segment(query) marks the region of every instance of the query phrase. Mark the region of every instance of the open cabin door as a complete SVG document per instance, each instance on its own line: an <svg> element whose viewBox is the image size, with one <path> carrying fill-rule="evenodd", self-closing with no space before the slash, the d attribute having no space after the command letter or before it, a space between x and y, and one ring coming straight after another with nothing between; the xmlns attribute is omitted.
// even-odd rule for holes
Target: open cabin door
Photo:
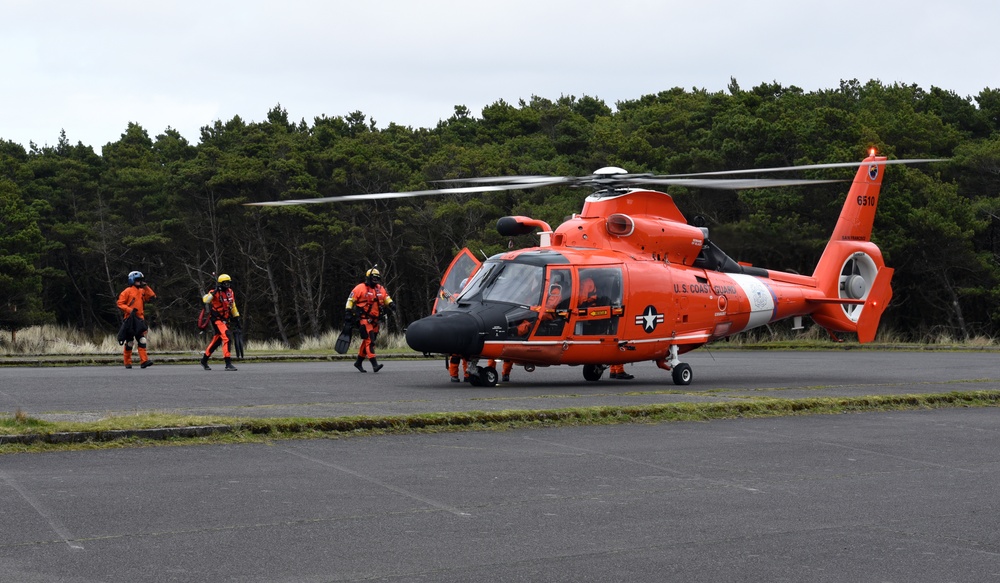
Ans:
<svg viewBox="0 0 1000 583"><path fill-rule="evenodd" d="M468 248L463 248L455 257L444 272L438 293L431 313L436 313L452 303L461 290L465 282L483 265Z"/></svg>

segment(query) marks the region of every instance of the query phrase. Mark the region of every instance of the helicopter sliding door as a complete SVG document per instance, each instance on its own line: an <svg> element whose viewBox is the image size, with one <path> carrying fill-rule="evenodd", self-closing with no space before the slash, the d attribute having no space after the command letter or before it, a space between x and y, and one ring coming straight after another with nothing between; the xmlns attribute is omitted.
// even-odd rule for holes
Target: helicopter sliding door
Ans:
<svg viewBox="0 0 1000 583"><path fill-rule="evenodd" d="M579 284L573 305L574 335L581 336L613 336L618 334L619 319L623 313L623 299L622 272L620 267L582 268L578 271Z"/></svg>

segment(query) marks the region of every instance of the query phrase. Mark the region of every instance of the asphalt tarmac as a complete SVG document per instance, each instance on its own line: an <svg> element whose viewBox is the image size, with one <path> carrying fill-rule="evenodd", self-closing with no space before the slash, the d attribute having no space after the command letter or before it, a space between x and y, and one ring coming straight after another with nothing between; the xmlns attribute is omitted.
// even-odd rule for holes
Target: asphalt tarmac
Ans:
<svg viewBox="0 0 1000 583"><path fill-rule="evenodd" d="M1000 407L757 419L282 441L269 444L162 447L0 455L0 581L36 582L199 581L996 581L1000 575L1000 533L996 527L1000 478ZM681 389L652 364L629 367L637 380L587 383L579 368L514 369L513 382L489 389L449 383L441 361L385 361L383 372L361 375L348 362L241 364L238 372L204 371L194 365L125 370L117 367L0 368L0 411L22 410L33 416L100 416L148 409L248 416L325 416L433 411L540 408L694 400L913 393L1000 389L997 354L936 352L718 352L689 354L695 382Z"/></svg>
<svg viewBox="0 0 1000 583"><path fill-rule="evenodd" d="M584 381L581 367L541 367L530 373L515 367L510 382L489 388L451 382L442 360L381 360L385 367L378 373L359 374L350 361L239 363L239 371L225 371L218 361L210 372L195 364L173 365L158 364L146 369L103 366L45 367L0 367L0 412L11 414L19 409L30 416L53 420L90 420L142 411L244 417L332 417L352 415L396 415L422 412L561 408L597 405L623 405L688 401L710 401L766 396L789 398L962 391L1000 389L1000 352L759 351L703 350L683 355L695 374L691 386L674 386L670 374L647 362L625 367L637 377L630 381L609 380L607 373L599 382Z"/></svg>

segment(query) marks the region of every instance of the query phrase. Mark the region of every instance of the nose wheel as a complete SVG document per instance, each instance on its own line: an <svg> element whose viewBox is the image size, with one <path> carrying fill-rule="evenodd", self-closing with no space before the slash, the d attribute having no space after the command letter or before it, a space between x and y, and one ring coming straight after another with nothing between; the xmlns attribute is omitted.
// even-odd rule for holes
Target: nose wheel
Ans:
<svg viewBox="0 0 1000 583"><path fill-rule="evenodd" d="M470 384L479 387L494 387L498 384L499 378L497 370L493 367L483 367L475 366L470 372Z"/></svg>

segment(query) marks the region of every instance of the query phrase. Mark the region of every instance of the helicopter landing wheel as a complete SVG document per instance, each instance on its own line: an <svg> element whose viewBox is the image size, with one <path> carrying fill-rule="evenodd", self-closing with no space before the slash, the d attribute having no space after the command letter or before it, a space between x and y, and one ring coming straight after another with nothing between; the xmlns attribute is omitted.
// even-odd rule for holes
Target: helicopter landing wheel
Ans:
<svg viewBox="0 0 1000 583"><path fill-rule="evenodd" d="M484 387L495 387L498 383L499 379L499 375L497 371L494 367L486 367L480 369L480 378Z"/></svg>
<svg viewBox="0 0 1000 583"><path fill-rule="evenodd" d="M673 367L672 374L673 382L677 385L689 385L691 382L693 374L690 365L686 363L679 363Z"/></svg>
<svg viewBox="0 0 1000 583"><path fill-rule="evenodd" d="M605 368L603 365L584 365L583 370L583 375L585 380L593 382L599 381L603 375Z"/></svg>
<svg viewBox="0 0 1000 583"><path fill-rule="evenodd" d="M470 375L470 382L473 386L482 387L495 387L498 383L499 379L499 375L497 371L494 367L477 367L475 372Z"/></svg>

